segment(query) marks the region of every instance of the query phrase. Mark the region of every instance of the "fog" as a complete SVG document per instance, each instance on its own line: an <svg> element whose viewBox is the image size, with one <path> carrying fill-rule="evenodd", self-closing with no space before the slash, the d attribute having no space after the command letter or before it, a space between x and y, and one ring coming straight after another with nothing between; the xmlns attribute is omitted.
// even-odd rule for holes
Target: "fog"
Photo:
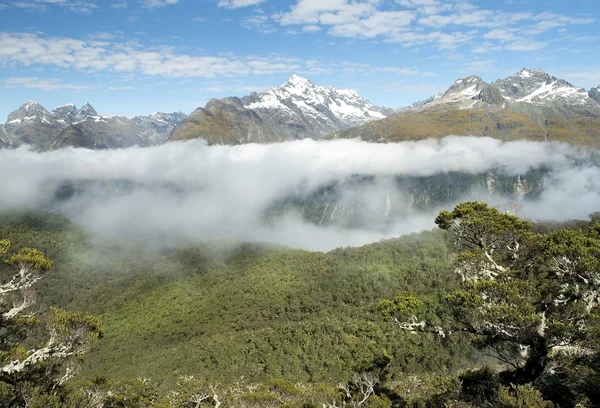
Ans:
<svg viewBox="0 0 600 408"><path fill-rule="evenodd" d="M376 144L353 140L315 141L307 140L267 145L209 146L202 141L171 143L154 147L96 151L70 148L37 154L27 147L0 150L0 172L3 176L0 198L0 212L42 209L64 215L85 227L98 238L147 245L173 245L218 239L274 243L313 250L327 250L342 246L354 246L434 227L433 220L439 208L451 208L455 202L441 203L421 212L406 207L403 212L388 212L409 196L410 192L398 190L392 176L428 176L452 172L479 174L491 171L509 176L522 175L533 169L549 169L547 186L539 198L521 202L528 218L561 220L586 217L591 212L600 210L600 169L590 164L591 152L565 144L521 141L505 143L495 139L474 137L447 137L443 139L393 144ZM354 227L322 226L307 222L297 213L288 211L272 220L265 219L265 212L274 203L292 196L306 196L317 189L341 181L341 202L360 202L364 211L381 213L386 223ZM472 191L467 198L480 199L499 205L511 198L488 194L480 188ZM372 181L360 187L346 182L357 176L370 176Z"/></svg>

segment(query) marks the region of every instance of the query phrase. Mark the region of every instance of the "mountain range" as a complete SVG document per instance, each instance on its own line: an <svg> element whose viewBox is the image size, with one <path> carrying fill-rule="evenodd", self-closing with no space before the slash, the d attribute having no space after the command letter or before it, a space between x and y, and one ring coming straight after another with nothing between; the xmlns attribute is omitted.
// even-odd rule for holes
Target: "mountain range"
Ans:
<svg viewBox="0 0 600 408"><path fill-rule="evenodd" d="M446 136L451 134L462 135L488 136L505 140L525 139L538 141L549 140L562 141L580 145L600 147L600 87L592 88L589 92L566 81L550 75L541 70L523 69L514 75L488 84L477 76L470 76L456 80L446 92L382 120L332 134L331 138L352 138L359 137L365 140L383 142L393 142Z"/></svg>
<svg viewBox="0 0 600 408"><path fill-rule="evenodd" d="M240 98L234 97L210 100L204 108L198 108L178 127L174 130L170 140L174 141L198 138L202 138L213 144L267 143L308 138L318 139L337 131L349 128L375 120L382 119L394 113L394 109L376 106L352 90L338 90L328 86L319 86L304 78L293 75L285 84Z"/></svg>
<svg viewBox="0 0 600 408"><path fill-rule="evenodd" d="M0 129L0 146L8 147L27 144L40 151L70 146L98 149L125 147L136 145L147 146L161 143L167 139L173 128L183 121L186 115L180 112L170 113L157 113L147 116L140 116L130 119L120 116L102 116L88 103L78 108L72 104L57 107L50 112L41 105L31 99L9 115L7 121Z"/></svg>
<svg viewBox="0 0 600 408"><path fill-rule="evenodd" d="M4 126L0 126L0 148L28 144L39 150L55 149L68 146L102 149L136 145L145 146L190 139L204 139L210 144L270 143L307 138L357 138L377 142L391 142L457 135L487 136L502 139L554 140L596 147L600 146L600 86L586 90L539 70L525 68L512 76L489 83L474 75L456 80L445 92L406 107L396 109L376 106L353 90L340 90L327 86L316 85L307 79L294 75L283 85L245 96L213 99L187 116L180 112L138 116L131 119L119 116L101 116L88 102L79 108L71 104L58 107L50 112L34 101L29 101L10 114Z"/></svg>

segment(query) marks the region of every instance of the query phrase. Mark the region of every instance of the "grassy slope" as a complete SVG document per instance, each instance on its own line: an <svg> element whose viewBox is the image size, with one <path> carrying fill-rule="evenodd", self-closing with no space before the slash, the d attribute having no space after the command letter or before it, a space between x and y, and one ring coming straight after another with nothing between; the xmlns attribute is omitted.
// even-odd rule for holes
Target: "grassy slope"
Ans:
<svg viewBox="0 0 600 408"><path fill-rule="evenodd" d="M494 110L460 109L445 105L420 111L403 113L337 133L332 137L339 138L351 138L360 137L365 140L374 141L396 142L408 140L419 140L429 138L439 138L449 135L465 135L488 136L504 140L519 140L524 139L536 141L550 140L555 141L562 141L574 144L598 147L600 143L600 123L597 117L589 117L573 112L567 117L548 112L531 115L507 109Z"/></svg>
<svg viewBox="0 0 600 408"><path fill-rule="evenodd" d="M385 350L395 357L391 370L398 372L446 371L462 367L472 350L459 337L451 337L444 345L429 336L415 336L402 332L391 323L382 321L375 307L380 300L409 289L427 295L432 303L438 303L436 289L453 287L457 282L449 267L449 255L440 233L425 233L351 249L339 249L326 254L287 249L271 249L255 246L241 246L225 256L210 246L188 248L166 256L116 249L93 255L97 262L83 262L91 257L89 240L80 231L59 218L44 216L7 221L0 228L0 235L20 244L43 248L56 262L55 269L41 287L42 303L58 304L73 309L85 309L100 316L106 327L106 335L95 350L86 356L85 376L102 375L113 377L150 377L167 381L184 374L233 381L243 375L247 379L258 380L270 377L280 377L292 380L337 381L347 376L357 364L368 362Z"/></svg>

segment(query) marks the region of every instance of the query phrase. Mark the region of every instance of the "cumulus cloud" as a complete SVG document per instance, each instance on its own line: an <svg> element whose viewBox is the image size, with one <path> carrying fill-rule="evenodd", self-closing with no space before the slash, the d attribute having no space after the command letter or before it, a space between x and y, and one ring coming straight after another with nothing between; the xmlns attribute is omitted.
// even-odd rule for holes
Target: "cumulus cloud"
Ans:
<svg viewBox="0 0 600 408"><path fill-rule="evenodd" d="M28 33L0 33L0 66L12 67L16 66L51 67L81 71L88 73L106 71L126 75L139 74L169 78L185 78L195 77L212 78L225 77L230 78L251 75L264 75L281 73L318 74L331 74L337 71L348 73L392 72L401 75L431 75L413 68L399 67L381 67L343 62L332 63L318 60L305 60L276 54L268 56L238 56L234 54L194 55L178 53L171 47L157 47L149 48L135 42L120 40L122 33L106 33L100 32L89 35L87 40L59 37L46 37L41 35ZM251 18L242 19L241 23L244 27L255 28L260 25L265 33L272 32L273 28L264 14L259 13Z"/></svg>
<svg viewBox="0 0 600 408"><path fill-rule="evenodd" d="M573 17L550 12L536 14L529 12L511 12L479 7L467 1L413 0L398 0L394 3L371 0L298 0L287 11L276 13L273 17L283 26L299 25L311 28L303 31L313 31L318 27L326 28L328 34L338 37L361 38L365 39L380 38L388 42L399 43L407 47L430 44L442 49L453 49L473 40L476 48L481 41L495 41L500 43L518 38L539 46L544 46L544 42L536 41L537 36L553 29L563 28L568 25L589 24L596 20L592 17ZM510 51L522 51L521 47L513 44L504 48ZM487 30L480 33L473 28Z"/></svg>
<svg viewBox="0 0 600 408"><path fill-rule="evenodd" d="M582 217L598 208L600 201L600 171L595 167L572 169L571 161L589 156L586 152L564 144L526 142L503 142L489 138L449 137L444 139L392 144L372 144L354 140L318 141L306 140L269 145L209 146L199 140L151 147L100 151L71 148L38 154L23 147L13 150L0 150L0 173L15 175L4 180L0 204L0 210L45 209L61 213L79 222L100 237L130 242L174 244L215 239L231 239L274 242L302 248L324 250L347 245L358 245L433 226L434 212L424 213L413 211L400 201L411 192L398 190L395 177L419 177L454 172L478 174L493 170L498 174L515 175L539 168L555 169L541 202L526 203L526 207L547 217ZM307 197L332 183L340 187L340 202L359 203L362 209L391 217L383 226L368 225L358 228L325 227L308 223L290 211L269 220L265 213L275 204L291 197ZM404 205L402 211L390 212L390 208ZM362 177L371 178L369 183L356 183Z"/></svg>
<svg viewBox="0 0 600 408"><path fill-rule="evenodd" d="M231 9L241 8L250 6L257 5L266 1L267 0L219 0L218 4L217 2L218 7L226 8Z"/></svg>
<svg viewBox="0 0 600 408"><path fill-rule="evenodd" d="M36 77L10 77L0 82L3 87L8 88L12 88L19 87L33 89L40 89L45 91L62 90L71 90L78 91L90 89L90 86L65 83L56 79L44 79Z"/></svg>
<svg viewBox="0 0 600 408"><path fill-rule="evenodd" d="M277 28L272 25L269 17L261 11L256 14L244 17L240 20L240 24L243 28L256 30L264 34L269 34L277 31Z"/></svg>
<svg viewBox="0 0 600 408"><path fill-rule="evenodd" d="M27 1L14 1L10 3L14 7L24 9L28 11L44 12L47 11L49 6L58 6L77 13L89 14L100 8L95 2L84 0L29 0Z"/></svg>
<svg viewBox="0 0 600 408"><path fill-rule="evenodd" d="M140 2L143 8L154 9L176 4L181 0L140 0Z"/></svg>
<svg viewBox="0 0 600 408"><path fill-rule="evenodd" d="M253 74L268 74L284 72L293 72L303 67L303 60L278 56L266 57L251 56L247 57L227 56L214 56L179 54L168 48L154 49L147 49L135 43L127 42L122 43L107 41L102 42L81 40L69 38L45 37L36 34L20 33L0 33L0 65L13 65L17 64L22 66L45 65L90 72L107 71L121 73L139 73L152 76L173 77L229 77Z"/></svg>

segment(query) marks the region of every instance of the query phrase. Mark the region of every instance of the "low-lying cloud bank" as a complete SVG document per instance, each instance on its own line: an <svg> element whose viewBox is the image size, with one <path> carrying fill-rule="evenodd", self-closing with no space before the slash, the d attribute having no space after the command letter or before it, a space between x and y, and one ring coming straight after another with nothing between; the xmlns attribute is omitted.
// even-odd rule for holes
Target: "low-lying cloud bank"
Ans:
<svg viewBox="0 0 600 408"><path fill-rule="evenodd" d="M394 191L386 181L393 176L426 176L454 172L479 174L491 171L509 176L522 175L533 169L549 169L548 186L537 200L522 202L529 218L557 219L584 218L591 212L600 210L600 169L590 164L591 153L566 144L519 141L504 143L495 139L470 137L448 137L443 139L393 144L372 144L355 140L317 141L307 140L268 145L208 146L202 141L171 143L154 147L96 151L72 148L42 153L33 152L26 147L13 150L0 150L0 172L3 176L0 208L3 212L26 209L45 209L63 214L80 223L102 238L150 244L176 244L216 239L273 242L302 248L324 250L347 245L358 245L433 227L433 219L438 207L427 212L411 211L386 223L386 227L352 229L310 224L293 214L284 215L274 223L265 221L265 211L275 202L294 195L304 194L334 182L347 180L358 175L374 176L372 188L346 191L349 198L363 193L362 202L376 201L384 207L393 205L396 197L410 192ZM473 197L499 203L505 199L474 190Z"/></svg>

